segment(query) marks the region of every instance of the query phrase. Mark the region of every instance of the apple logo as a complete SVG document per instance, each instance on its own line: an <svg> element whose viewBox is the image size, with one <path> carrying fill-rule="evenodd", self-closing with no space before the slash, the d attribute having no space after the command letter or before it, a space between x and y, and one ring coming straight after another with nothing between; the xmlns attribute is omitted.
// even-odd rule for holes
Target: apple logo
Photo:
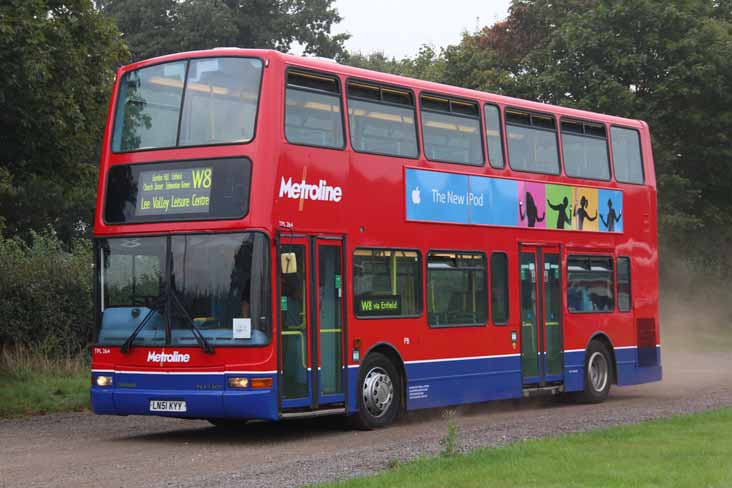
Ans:
<svg viewBox="0 0 732 488"><path fill-rule="evenodd" d="M414 205L419 205L421 202L420 190L418 186L412 190L411 195L411 199Z"/></svg>

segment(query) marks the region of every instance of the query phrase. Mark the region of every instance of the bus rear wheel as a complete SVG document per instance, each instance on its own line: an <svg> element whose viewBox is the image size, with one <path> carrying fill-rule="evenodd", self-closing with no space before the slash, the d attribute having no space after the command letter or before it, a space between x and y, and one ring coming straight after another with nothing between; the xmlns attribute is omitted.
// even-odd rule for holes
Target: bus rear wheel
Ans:
<svg viewBox="0 0 732 488"><path fill-rule="evenodd" d="M589 345L586 352L585 361L585 371L584 390L580 396L580 401L584 403L600 403L606 400L609 394L612 381L612 369L609 351L602 342L593 340Z"/></svg>
<svg viewBox="0 0 732 488"><path fill-rule="evenodd" d="M385 356L379 353L370 353L360 367L358 390L358 412L352 416L352 422L355 427L366 430L387 426L394 421L400 410L402 385L400 376L394 364Z"/></svg>

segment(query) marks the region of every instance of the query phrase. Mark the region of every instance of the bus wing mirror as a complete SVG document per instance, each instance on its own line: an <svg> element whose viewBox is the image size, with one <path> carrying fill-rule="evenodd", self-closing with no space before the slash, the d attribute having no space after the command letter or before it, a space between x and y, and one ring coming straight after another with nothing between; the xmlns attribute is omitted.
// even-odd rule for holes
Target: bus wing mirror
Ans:
<svg viewBox="0 0 732 488"><path fill-rule="evenodd" d="M297 274L297 259L295 253L290 252L288 253L281 253L281 270L282 274Z"/></svg>

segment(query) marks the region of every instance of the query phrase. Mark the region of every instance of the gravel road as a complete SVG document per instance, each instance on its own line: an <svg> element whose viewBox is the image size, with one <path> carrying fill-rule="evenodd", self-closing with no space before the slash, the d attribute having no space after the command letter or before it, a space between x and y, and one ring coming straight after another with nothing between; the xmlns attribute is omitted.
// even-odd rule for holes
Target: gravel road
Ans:
<svg viewBox="0 0 732 488"><path fill-rule="evenodd" d="M390 428L371 432L346 431L336 419L326 419L250 425L238 432L221 433L205 422L143 417L101 417L86 413L52 415L21 420L0 420L0 487L92 486L177 487L217 486L226 487L290 487L369 474L387 467L389 462L437 452L447 429L445 410L409 413ZM520 439L555 435L732 405L732 352L696 354L689 353L663 354L665 379L660 383L613 389L609 401L599 405L558 404L545 400L504 401L457 408L452 410L459 429L458 441L462 449L498 445Z"/></svg>

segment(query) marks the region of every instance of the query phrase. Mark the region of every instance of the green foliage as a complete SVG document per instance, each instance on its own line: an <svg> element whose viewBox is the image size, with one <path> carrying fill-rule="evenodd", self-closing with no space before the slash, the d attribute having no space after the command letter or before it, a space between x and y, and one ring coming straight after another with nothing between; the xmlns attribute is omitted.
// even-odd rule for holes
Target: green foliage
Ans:
<svg viewBox="0 0 732 488"><path fill-rule="evenodd" d="M448 430L446 435L439 441L441 448L440 455L444 457L451 457L455 456L459 453L458 438L458 427L451 415L451 417L448 422L447 427Z"/></svg>
<svg viewBox="0 0 732 488"><path fill-rule="evenodd" d="M331 34L332 27L342 19L330 0L167 0L105 0L99 3L103 11L114 18L133 54L133 59L138 60L175 52L230 46L249 48L268 48L289 51L295 43L301 45L305 53L332 58L344 54L343 42L350 37L346 34Z"/></svg>
<svg viewBox="0 0 732 488"><path fill-rule="evenodd" d="M0 323L0 350L9 347L22 345L49 356L73 356L84 350L92 337L94 326L92 248L89 241L79 239L72 242L71 250L66 250L56 234L50 230L40 233L31 232L29 244L17 237L10 239L0 239L0 299L0 307L3 311L3 319Z"/></svg>
<svg viewBox="0 0 732 488"><path fill-rule="evenodd" d="M88 356L80 354L76 356L60 358L52 358L34 349L27 347L13 347L0 350L0 418L56 412L77 411L89 408L89 369Z"/></svg>
<svg viewBox="0 0 732 488"><path fill-rule="evenodd" d="M394 74L432 81L440 81L444 79L445 62L442 52L437 51L429 45L423 45L414 58L405 57L400 60L386 57L382 51L366 55L359 53L347 53L339 58L340 62L352 66L387 73Z"/></svg>
<svg viewBox="0 0 732 488"><path fill-rule="evenodd" d="M31 229L40 230L51 224L66 241L84 229L92 220L99 150L115 67L127 59L127 51L111 21L94 9L92 1L80 0L65 3L48 0L7 0L0 7L0 94L0 227L4 227L4 235L24 234Z"/></svg>
<svg viewBox="0 0 732 488"><path fill-rule="evenodd" d="M509 487L541 486L546 487L648 487L731 486L732 472L728 460L732 453L732 444L728 440L732 432L732 409L721 410L554 438L523 441L499 448L480 449L463 456L428 458L406 463L377 475L319 486L350 488L363 487L488 487L492 486Z"/></svg>

